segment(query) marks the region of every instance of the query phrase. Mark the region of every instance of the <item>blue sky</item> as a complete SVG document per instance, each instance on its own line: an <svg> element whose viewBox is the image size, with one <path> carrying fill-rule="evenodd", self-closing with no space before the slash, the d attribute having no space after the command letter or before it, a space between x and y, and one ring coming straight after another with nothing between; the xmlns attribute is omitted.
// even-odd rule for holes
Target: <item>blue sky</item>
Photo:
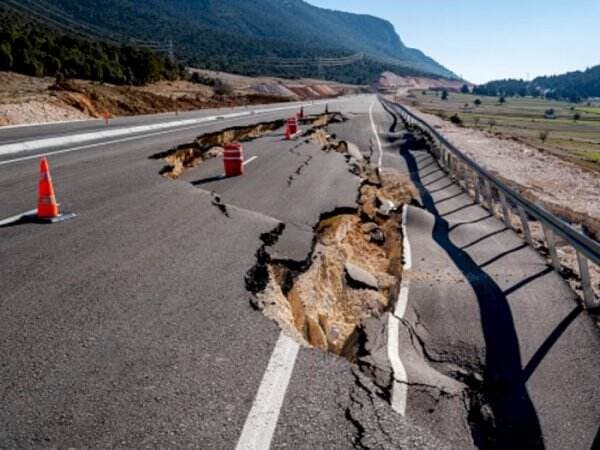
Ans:
<svg viewBox="0 0 600 450"><path fill-rule="evenodd" d="M470 81L478 83L506 77L523 78L555 74L576 70L600 64L600 0L409 0L307 0L312 4L327 8L375 15L391 21L406 45L420 49L447 67Z"/></svg>

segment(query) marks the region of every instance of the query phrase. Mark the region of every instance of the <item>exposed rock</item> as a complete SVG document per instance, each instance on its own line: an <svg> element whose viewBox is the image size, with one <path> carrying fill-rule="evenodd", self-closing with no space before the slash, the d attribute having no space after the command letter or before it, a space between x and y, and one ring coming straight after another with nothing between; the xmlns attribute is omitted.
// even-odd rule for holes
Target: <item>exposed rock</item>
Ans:
<svg viewBox="0 0 600 450"><path fill-rule="evenodd" d="M389 217L393 212L397 210L398 206L392 201L384 197L377 195L377 199L380 204L377 213L385 217Z"/></svg>
<svg viewBox="0 0 600 450"><path fill-rule="evenodd" d="M350 262L346 262L345 266L345 272L348 278L353 282L359 285L375 290L379 288L379 284L377 279L374 275L369 272Z"/></svg>

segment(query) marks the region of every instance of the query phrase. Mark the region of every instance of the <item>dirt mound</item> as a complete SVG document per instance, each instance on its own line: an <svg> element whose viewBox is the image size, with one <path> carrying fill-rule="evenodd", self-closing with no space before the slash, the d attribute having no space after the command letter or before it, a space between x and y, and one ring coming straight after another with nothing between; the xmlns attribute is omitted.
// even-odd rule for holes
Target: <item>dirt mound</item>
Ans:
<svg viewBox="0 0 600 450"><path fill-rule="evenodd" d="M183 92L182 87L187 86L181 82L174 88L173 84L169 85L171 90L152 89L148 87L127 87L76 81L71 81L57 86L52 86L51 90L55 96L65 103L93 117L102 117L106 111L111 116L124 116L212 108L280 102L285 102L287 99L266 94L254 94L226 97L220 96L204 97L205 88L194 91Z"/></svg>
<svg viewBox="0 0 600 450"><path fill-rule="evenodd" d="M381 76L377 83L379 88L390 91L400 90L404 92L407 92L412 89L434 89L445 88L454 91L459 91L464 83L463 81L431 78L423 77L413 77L399 76L392 72L384 72Z"/></svg>

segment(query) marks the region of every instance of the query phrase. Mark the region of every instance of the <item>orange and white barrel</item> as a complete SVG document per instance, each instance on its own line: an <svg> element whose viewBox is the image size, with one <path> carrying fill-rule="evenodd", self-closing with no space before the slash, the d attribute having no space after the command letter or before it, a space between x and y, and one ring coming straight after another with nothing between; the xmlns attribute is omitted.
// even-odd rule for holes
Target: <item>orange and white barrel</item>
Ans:
<svg viewBox="0 0 600 450"><path fill-rule="evenodd" d="M243 175L243 166L244 158L242 145L238 143L233 143L224 145L224 165L225 175L228 177L238 176Z"/></svg>

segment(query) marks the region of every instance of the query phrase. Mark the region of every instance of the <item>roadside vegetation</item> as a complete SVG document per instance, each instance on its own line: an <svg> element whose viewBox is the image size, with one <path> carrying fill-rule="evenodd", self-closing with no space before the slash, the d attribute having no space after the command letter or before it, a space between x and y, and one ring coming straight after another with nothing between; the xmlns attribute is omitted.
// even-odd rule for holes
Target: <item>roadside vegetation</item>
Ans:
<svg viewBox="0 0 600 450"><path fill-rule="evenodd" d="M461 126L477 129L491 133L497 136L516 140L574 162L585 168L600 171L600 101L591 101L578 104L531 97L490 97L459 93L450 93L445 94L435 91L419 91L409 94L413 106L425 112L434 114Z"/></svg>

